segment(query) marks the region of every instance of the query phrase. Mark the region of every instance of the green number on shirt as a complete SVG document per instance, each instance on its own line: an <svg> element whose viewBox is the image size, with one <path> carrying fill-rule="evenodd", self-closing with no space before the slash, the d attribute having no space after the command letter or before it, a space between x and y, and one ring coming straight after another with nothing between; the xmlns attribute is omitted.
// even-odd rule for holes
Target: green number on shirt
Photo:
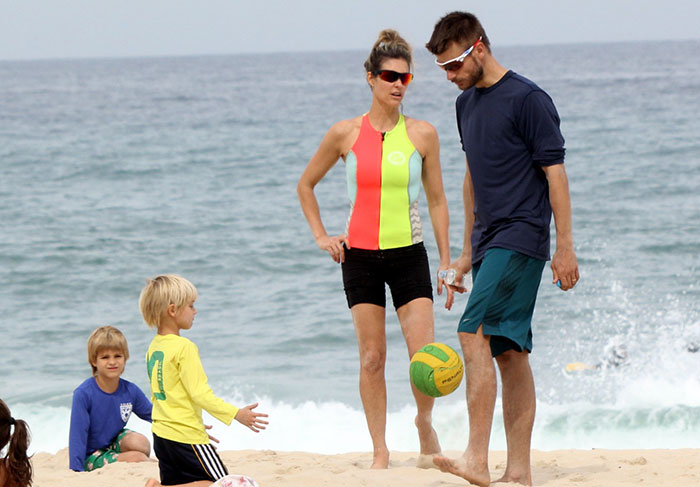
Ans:
<svg viewBox="0 0 700 487"><path fill-rule="evenodd" d="M151 388L153 384L152 379L152 374L154 366L158 363L157 374L157 381L159 392L153 392L155 399L162 400L166 399L163 383L163 367L164 353L161 351L154 351L149 358L147 365L149 380L151 383Z"/></svg>

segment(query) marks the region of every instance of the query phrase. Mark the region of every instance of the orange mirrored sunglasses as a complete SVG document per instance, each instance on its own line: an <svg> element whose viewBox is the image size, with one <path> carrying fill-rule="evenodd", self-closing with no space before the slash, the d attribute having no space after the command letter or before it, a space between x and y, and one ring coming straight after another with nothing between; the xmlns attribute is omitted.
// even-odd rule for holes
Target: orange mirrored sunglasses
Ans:
<svg viewBox="0 0 700 487"><path fill-rule="evenodd" d="M392 83L400 79L404 86L408 85L413 79L413 74L409 72L401 73L391 70L380 70L372 72L372 74L387 82Z"/></svg>

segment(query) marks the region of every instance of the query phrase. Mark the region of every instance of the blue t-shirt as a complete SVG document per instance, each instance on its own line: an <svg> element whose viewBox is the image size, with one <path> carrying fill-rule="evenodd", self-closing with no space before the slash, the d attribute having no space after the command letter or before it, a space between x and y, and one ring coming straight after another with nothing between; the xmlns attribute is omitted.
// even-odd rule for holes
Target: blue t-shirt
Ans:
<svg viewBox="0 0 700 487"><path fill-rule="evenodd" d="M533 82L509 70L498 82L487 88L472 87L461 94L456 100L457 122L463 149L466 154L474 189L475 220L471 238L473 263L480 262L488 248L499 247L517 251L534 258L548 260L550 253L550 238L549 231L552 213L546 177L541 167L564 163L564 140L559 127L560 120L551 98Z"/></svg>
<svg viewBox="0 0 700 487"><path fill-rule="evenodd" d="M123 379L119 379L119 385L116 391L110 394L101 390L97 384L95 378L90 377L74 390L72 403L69 444L69 468L76 471L84 471L84 463L87 457L96 450L104 448L109 445L126 425L132 412L145 421L151 422L151 415L152 405L137 385Z"/></svg>

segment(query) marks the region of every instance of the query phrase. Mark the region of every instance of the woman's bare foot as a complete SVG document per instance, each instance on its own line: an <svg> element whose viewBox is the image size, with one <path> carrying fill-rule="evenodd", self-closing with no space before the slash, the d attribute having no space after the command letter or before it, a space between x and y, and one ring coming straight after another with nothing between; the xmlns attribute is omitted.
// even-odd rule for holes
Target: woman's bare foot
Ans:
<svg viewBox="0 0 700 487"><path fill-rule="evenodd" d="M433 459L436 456L442 456L441 452L434 454L419 454L416 463L416 467L423 469L438 468Z"/></svg>
<svg viewBox="0 0 700 487"><path fill-rule="evenodd" d="M369 468L374 469L387 469L389 465L389 453L388 449L382 449L378 450L375 450L374 453L372 466Z"/></svg>
<svg viewBox="0 0 700 487"><path fill-rule="evenodd" d="M427 469L428 468L437 468L433 461L433 457L436 455L441 455L441 450L437 435L434 429L430 418L425 419L420 416L416 416L414 422L418 430L420 446L420 453L416 465L419 468Z"/></svg>
<svg viewBox="0 0 700 487"><path fill-rule="evenodd" d="M440 446L436 432L432 426L432 422L430 418L425 419L420 416L416 416L414 422L417 428L419 437L420 447L420 453L428 455L439 453L441 452Z"/></svg>
<svg viewBox="0 0 700 487"><path fill-rule="evenodd" d="M490 484L490 475L487 468L485 469L474 469L469 467L467 460L463 457L456 459L452 459L442 456L436 455L433 459L434 463L441 471L453 474L462 478L473 484L483 487L488 487Z"/></svg>
<svg viewBox="0 0 700 487"><path fill-rule="evenodd" d="M516 483L521 484L527 486L532 486L532 480L526 475L520 476L516 476L508 474L504 474L502 477L495 481L494 480L494 484L503 483Z"/></svg>

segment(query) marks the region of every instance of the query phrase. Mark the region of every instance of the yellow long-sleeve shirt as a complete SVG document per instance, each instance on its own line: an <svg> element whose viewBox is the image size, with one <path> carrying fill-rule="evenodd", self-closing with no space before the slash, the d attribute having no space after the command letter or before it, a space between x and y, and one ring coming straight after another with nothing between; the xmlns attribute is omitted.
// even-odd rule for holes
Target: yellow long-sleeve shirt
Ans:
<svg viewBox="0 0 700 487"><path fill-rule="evenodd" d="M197 346L186 338L176 335L156 335L149 346L146 356L146 361L151 387L153 408L152 413L152 431L159 437L183 443L194 444L206 444L210 441L201 418L203 409L227 425L234 419L239 409L217 397L211 389L203 369Z"/></svg>

